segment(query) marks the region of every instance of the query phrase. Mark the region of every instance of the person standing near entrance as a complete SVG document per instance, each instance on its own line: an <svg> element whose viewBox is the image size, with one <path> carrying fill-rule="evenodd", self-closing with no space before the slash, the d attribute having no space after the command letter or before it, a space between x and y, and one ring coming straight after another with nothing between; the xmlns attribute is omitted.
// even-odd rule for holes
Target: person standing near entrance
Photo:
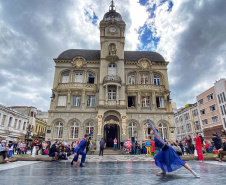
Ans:
<svg viewBox="0 0 226 185"><path fill-rule="evenodd" d="M115 137L114 142L114 150L117 150L117 139Z"/></svg>
<svg viewBox="0 0 226 185"><path fill-rule="evenodd" d="M100 145L100 149L99 156L102 154L103 157L103 151L105 147L105 140L104 142L103 138L101 138Z"/></svg>

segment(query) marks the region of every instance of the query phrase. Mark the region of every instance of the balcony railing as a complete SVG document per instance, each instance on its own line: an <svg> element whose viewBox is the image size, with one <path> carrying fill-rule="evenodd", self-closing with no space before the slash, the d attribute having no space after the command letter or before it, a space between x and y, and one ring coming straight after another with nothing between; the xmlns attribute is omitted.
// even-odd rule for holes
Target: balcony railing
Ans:
<svg viewBox="0 0 226 185"><path fill-rule="evenodd" d="M113 82L117 83L122 84L121 78L117 75L108 75L104 77L103 84L111 82Z"/></svg>
<svg viewBox="0 0 226 185"><path fill-rule="evenodd" d="M83 90L85 89L89 91L89 90L92 91L97 91L97 86L96 84L92 84L80 83L71 82L69 83L59 83L56 89L57 90L65 90L70 89Z"/></svg>

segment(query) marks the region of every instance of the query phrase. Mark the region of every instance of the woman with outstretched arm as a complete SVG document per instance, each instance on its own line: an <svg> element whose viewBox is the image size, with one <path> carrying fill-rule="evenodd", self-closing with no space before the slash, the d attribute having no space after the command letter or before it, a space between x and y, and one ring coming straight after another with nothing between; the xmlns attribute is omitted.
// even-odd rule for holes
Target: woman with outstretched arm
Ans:
<svg viewBox="0 0 226 185"><path fill-rule="evenodd" d="M166 174L166 172L171 172L176 170L183 166L193 174L196 178L200 178L200 177L197 173L193 171L187 163L181 159L172 147L166 144L152 124L150 120L146 117L146 119L148 122L152 130L154 135L154 139L155 145L156 147L160 148L159 152L155 155L154 160L155 158L155 163L158 167L162 169L162 173L161 171L160 174Z"/></svg>

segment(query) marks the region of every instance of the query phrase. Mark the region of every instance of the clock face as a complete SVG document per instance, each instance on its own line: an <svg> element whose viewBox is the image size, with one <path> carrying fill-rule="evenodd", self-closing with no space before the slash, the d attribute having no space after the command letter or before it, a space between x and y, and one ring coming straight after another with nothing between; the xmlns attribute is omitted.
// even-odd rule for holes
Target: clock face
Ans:
<svg viewBox="0 0 226 185"><path fill-rule="evenodd" d="M109 30L111 32L115 32L116 30L116 28L114 27L110 27Z"/></svg>

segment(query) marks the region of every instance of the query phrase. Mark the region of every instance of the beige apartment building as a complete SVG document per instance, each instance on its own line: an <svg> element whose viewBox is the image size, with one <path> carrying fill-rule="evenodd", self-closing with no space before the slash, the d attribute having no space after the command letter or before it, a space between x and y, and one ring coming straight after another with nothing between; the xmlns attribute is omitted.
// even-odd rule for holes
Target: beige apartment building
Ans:
<svg viewBox="0 0 226 185"><path fill-rule="evenodd" d="M52 91L52 100L50 106L46 137L46 139L55 140L68 140L68 143L83 138L84 134L96 129L92 137L94 140L99 141L102 137L106 140L107 148L113 146L113 140L116 136L118 142L129 140L133 137L140 142L145 139L150 138L150 128L145 119L146 114L150 118L155 126L159 131L162 137L168 140L175 140L173 116L170 99L170 93L168 81L167 68L168 63L164 59L159 53L148 51L124 51L125 41L125 34L126 25L121 16L116 10L112 0L108 13L107 11L99 25L100 33L100 42L101 50L72 49L62 52L58 57L54 59L55 64L55 73Z"/></svg>
<svg viewBox="0 0 226 185"><path fill-rule="evenodd" d="M202 125L204 136L205 138L209 140L212 138L212 134L218 133L219 134L220 134L223 128L222 121L220 113L219 104L218 106L217 96L215 92L214 86L209 89L205 91L196 97L197 100L200 113L200 118Z"/></svg>

